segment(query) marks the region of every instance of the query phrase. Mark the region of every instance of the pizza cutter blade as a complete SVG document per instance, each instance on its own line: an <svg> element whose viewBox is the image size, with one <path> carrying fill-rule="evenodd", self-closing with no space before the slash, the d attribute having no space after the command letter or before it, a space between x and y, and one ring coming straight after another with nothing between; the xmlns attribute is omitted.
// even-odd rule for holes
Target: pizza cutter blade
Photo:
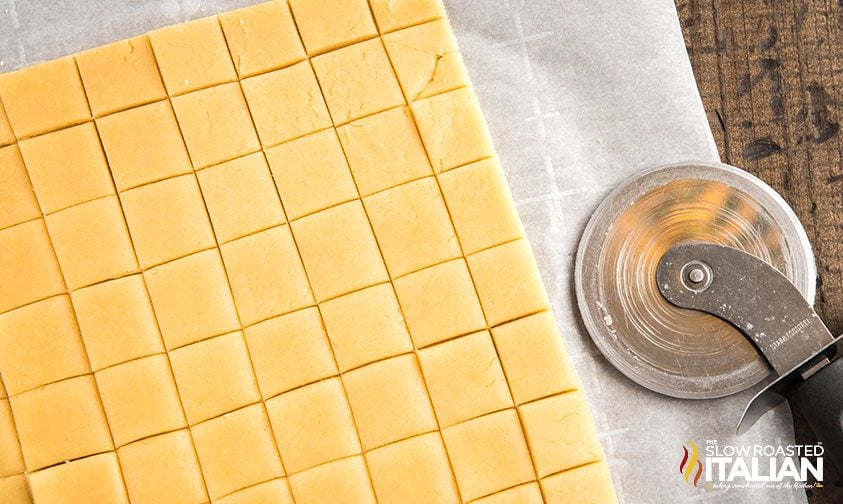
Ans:
<svg viewBox="0 0 843 504"><path fill-rule="evenodd" d="M826 454L839 469L843 469L843 397L839 389L843 379L843 337L834 338L828 328L795 286L776 269L753 255L731 247L700 242L675 244L660 260L656 275L657 284L663 296L676 306L705 312L729 322L747 337L771 366L776 378L752 398L738 423L737 434L745 433L761 416L781 402L788 401L792 407L800 411L823 446Z"/></svg>
<svg viewBox="0 0 843 504"><path fill-rule="evenodd" d="M770 375L771 369L746 337L724 320L703 312L678 307L668 302L660 292L655 278L661 257L675 245L688 242L700 242L731 247L748 253L771 265L788 279L811 305L815 295L816 269L809 241L793 211L775 191L760 180L739 169L720 163L680 163L646 170L612 192L595 211L582 236L577 255L575 277L577 299L583 322L596 345L613 365L632 380L654 391L678 398L715 398L742 391Z"/></svg>

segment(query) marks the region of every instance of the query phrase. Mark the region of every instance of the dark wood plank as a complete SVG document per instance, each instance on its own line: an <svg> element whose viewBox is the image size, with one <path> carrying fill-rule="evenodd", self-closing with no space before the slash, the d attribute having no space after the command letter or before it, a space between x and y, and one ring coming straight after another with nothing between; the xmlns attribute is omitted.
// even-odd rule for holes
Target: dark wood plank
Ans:
<svg viewBox="0 0 843 504"><path fill-rule="evenodd" d="M800 218L814 247L819 273L816 309L835 334L843 333L843 242L843 136L840 132L841 108L843 101L843 0L676 0L688 50L709 120L724 162L741 167L763 179L785 197ZM808 491L809 503L843 502L843 481L837 471L827 463L825 488ZM797 414L796 429L798 442L813 442L813 434Z"/></svg>

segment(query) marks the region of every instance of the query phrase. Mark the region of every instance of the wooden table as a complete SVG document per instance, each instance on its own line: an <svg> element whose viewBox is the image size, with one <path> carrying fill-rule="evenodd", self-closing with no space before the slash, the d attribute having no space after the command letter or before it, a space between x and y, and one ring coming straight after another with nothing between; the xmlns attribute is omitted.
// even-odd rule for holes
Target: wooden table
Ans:
<svg viewBox="0 0 843 504"><path fill-rule="evenodd" d="M688 50L709 120L723 161L745 169L764 180L785 197L801 220L813 245L819 273L816 309L834 335L843 333L843 165L843 135L839 134L843 102L843 0L675 0ZM809 503L843 502L843 480L839 472L826 460L824 488L808 491ZM815 438L803 419L796 416L797 443L813 443Z"/></svg>

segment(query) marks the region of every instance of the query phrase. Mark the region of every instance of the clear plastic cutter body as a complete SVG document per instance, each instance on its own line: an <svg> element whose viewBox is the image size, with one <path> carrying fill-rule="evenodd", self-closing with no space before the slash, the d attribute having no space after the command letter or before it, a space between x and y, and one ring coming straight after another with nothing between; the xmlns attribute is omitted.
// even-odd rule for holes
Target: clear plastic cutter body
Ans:
<svg viewBox="0 0 843 504"><path fill-rule="evenodd" d="M710 314L675 306L662 295L656 282L656 273L660 259L676 244L690 242L700 242L726 246L749 253L775 268L812 304L815 295L816 271L809 241L795 214L781 197L761 180L739 169L724 164L695 162L663 166L644 171L611 193L596 210L583 233L577 256L575 276L577 300L584 324L597 346L610 362L628 377L649 389L674 397L699 399L725 396L752 386L770 375L771 368L750 340L728 322Z"/></svg>

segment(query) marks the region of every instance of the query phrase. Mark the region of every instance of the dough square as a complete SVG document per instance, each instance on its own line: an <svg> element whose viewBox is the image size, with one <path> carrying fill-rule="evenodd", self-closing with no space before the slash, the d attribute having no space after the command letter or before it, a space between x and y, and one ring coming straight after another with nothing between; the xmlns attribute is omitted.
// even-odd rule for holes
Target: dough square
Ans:
<svg viewBox="0 0 843 504"><path fill-rule="evenodd" d="M365 366L342 375L364 450L369 450L392 442L437 429L436 421L418 363L414 355L410 354L396 357Z"/></svg>
<svg viewBox="0 0 843 504"><path fill-rule="evenodd" d="M262 483L233 493L214 502L217 504L293 504L292 495L286 479L282 478Z"/></svg>
<svg viewBox="0 0 843 504"><path fill-rule="evenodd" d="M75 56L90 106L94 115L99 116L165 98L166 94L148 36L144 35L108 44L82 52Z"/></svg>
<svg viewBox="0 0 843 504"><path fill-rule="evenodd" d="M444 446L438 433L429 433L379 448L366 453L366 458L377 498L381 502L390 502L411 504L444 503L459 503L460 499Z"/></svg>
<svg viewBox="0 0 843 504"><path fill-rule="evenodd" d="M223 243L285 222L285 216L269 170L263 155L259 152L198 171L197 175L201 189L217 238Z"/></svg>
<svg viewBox="0 0 843 504"><path fill-rule="evenodd" d="M442 433L462 497L467 501L492 494L501 490L534 480L535 476L526 443L515 410L510 409L481 417L443 429Z"/></svg>
<svg viewBox="0 0 843 504"><path fill-rule="evenodd" d="M376 502L367 470L362 456L354 456L319 466L297 474L292 475L288 478L296 504L316 504L336 502L345 502L359 504L372 504Z"/></svg>
<svg viewBox="0 0 843 504"><path fill-rule="evenodd" d="M284 475L281 463L262 404L256 404L213 419L195 426L191 429L200 464L211 499L215 499L257 483Z"/></svg>
<svg viewBox="0 0 843 504"><path fill-rule="evenodd" d="M41 211L37 201L24 163L17 145L11 145L0 148L0 179L3 183L0 187L0 201L4 201L0 208L0 229L12 226L41 216Z"/></svg>
<svg viewBox="0 0 843 504"><path fill-rule="evenodd" d="M419 358L430 396L440 424L444 427L492 412L512 406L513 404L504 374L488 331L483 331L437 345L420 351Z"/></svg>
<svg viewBox="0 0 843 504"><path fill-rule="evenodd" d="M331 378L287 392L267 401L266 406L282 458L289 473L294 473L347 456L360 453L360 446L349 406L339 378Z"/></svg>
<svg viewBox="0 0 843 504"><path fill-rule="evenodd" d="M245 337L260 389L264 398L268 398L297 387L323 379L337 374L337 368L317 308L311 307L262 322L245 329Z"/></svg>
<svg viewBox="0 0 843 504"><path fill-rule="evenodd" d="M151 42L164 83L170 95L176 95L226 82L232 81L237 78L219 21L216 15L158 29L149 34Z"/></svg>
<svg viewBox="0 0 843 504"><path fill-rule="evenodd" d="M579 467L553 475L541 480L541 486L549 504L561 504L573 502L585 504L613 504L618 502L613 487L611 474L605 462L598 462Z"/></svg>
<svg viewBox="0 0 843 504"><path fill-rule="evenodd" d="M50 384L15 396L10 399L26 466L29 472L64 461L83 457L97 453L113 450L113 445L92 374Z"/></svg>
<svg viewBox="0 0 843 504"><path fill-rule="evenodd" d="M118 190L123 191L148 183L192 172L192 167L170 103L166 100L130 109L97 119L97 125L105 152Z"/></svg>
<svg viewBox="0 0 843 504"><path fill-rule="evenodd" d="M314 2L310 0L290 0L290 5L306 49L309 54L321 53L333 49L367 38L377 36L377 31L368 4L366 0L329 0L322 2Z"/></svg>
<svg viewBox="0 0 843 504"><path fill-rule="evenodd" d="M23 473L25 469L14 421L8 399L0 400L0 477L5 477L17 474Z"/></svg>
<svg viewBox="0 0 843 504"><path fill-rule="evenodd" d="M395 290L416 349L421 348L463 334L482 329L487 325L465 261L461 258L430 267L394 280Z"/></svg>
<svg viewBox="0 0 843 504"><path fill-rule="evenodd" d="M4 478L0 478L0 498L4 503L15 504L32 504L32 498L30 494L28 485L24 473Z"/></svg>
<svg viewBox="0 0 843 504"><path fill-rule="evenodd" d="M338 125L391 108L405 104L404 98L380 39L372 39L315 57L312 62L314 68L334 123ZM316 8L324 9L323 4L307 2Z"/></svg>
<svg viewBox="0 0 843 504"><path fill-rule="evenodd" d="M441 0L369 0L376 21L381 32L385 33L445 16L445 11Z"/></svg>
<svg viewBox="0 0 843 504"><path fill-rule="evenodd" d="M221 245L221 252L228 275L236 306L243 324L247 325L308 306L314 303L306 275L288 226L277 227Z"/></svg>
<svg viewBox="0 0 843 504"><path fill-rule="evenodd" d="M438 179L464 253L468 254L525 236L505 178L497 160L490 158L441 174Z"/></svg>
<svg viewBox="0 0 843 504"><path fill-rule="evenodd" d="M34 301L65 292L64 281L55 254L51 245L43 219L36 219L0 231L0 313L13 309Z"/></svg>
<svg viewBox="0 0 843 504"><path fill-rule="evenodd" d="M364 202L387 266L392 277L398 277L461 256L461 252L436 180L431 176L366 197Z"/></svg>
<svg viewBox="0 0 843 504"><path fill-rule="evenodd" d="M266 150L267 159L286 210L292 220L341 203L350 201L358 197L356 187L334 129L327 129Z"/></svg>
<svg viewBox="0 0 843 504"><path fill-rule="evenodd" d="M541 492L538 482L531 482L506 490L502 491L473 502L477 504L545 504ZM579 499L565 502L581 502Z"/></svg>
<svg viewBox="0 0 843 504"><path fill-rule="evenodd" d="M45 217L49 234L66 282L69 289L75 289L110 279L124 276L138 271L138 265L119 202L116 196L108 196L59 211Z"/></svg>
<svg viewBox="0 0 843 504"><path fill-rule="evenodd" d="M423 142L434 169L438 173L494 155L494 151L490 137L476 97L470 88L463 88L416 101L410 105Z"/></svg>
<svg viewBox="0 0 843 504"><path fill-rule="evenodd" d="M16 138L12 130L10 125L5 111L5 108L0 101L0 146L3 146L15 143Z"/></svg>
<svg viewBox="0 0 843 504"><path fill-rule="evenodd" d="M311 65L307 60L290 67L245 79L241 82L248 106L254 120L261 143L265 146L275 145L319 130L331 127L331 119Z"/></svg>
<svg viewBox="0 0 843 504"><path fill-rule="evenodd" d="M564 343L558 331L552 312L547 311L511 322L492 329L492 334L505 372L516 403L520 404L557 393L579 388L579 383L572 365L564 349Z"/></svg>
<svg viewBox="0 0 843 504"><path fill-rule="evenodd" d="M343 372L374 361L412 351L413 347L391 284L385 283L348 294L323 303L320 307L326 328L339 368Z"/></svg>
<svg viewBox="0 0 843 504"><path fill-rule="evenodd" d="M83 124L22 141L19 147L40 205L45 214L114 193L109 168L102 150L96 129L91 121Z"/></svg>
<svg viewBox="0 0 843 504"><path fill-rule="evenodd" d="M13 395L54 382L91 372L70 300L66 294L37 302L0 315L0 367L3 373L2 379L9 394Z"/></svg>
<svg viewBox="0 0 843 504"><path fill-rule="evenodd" d="M27 475L33 498L37 502L65 503L69 504L100 503L129 503L115 452L109 452L61 464Z"/></svg>
<svg viewBox="0 0 843 504"><path fill-rule="evenodd" d="M190 435L187 430L180 430L139 441L121 448L117 451L129 497L133 504L172 504L209 502Z"/></svg>
<svg viewBox="0 0 843 504"><path fill-rule="evenodd" d="M287 2L275 0L220 14L219 18L238 75L242 78L283 67L304 59L306 55Z"/></svg>
<svg viewBox="0 0 843 504"><path fill-rule="evenodd" d="M162 352L164 349L143 278L138 274L94 285L72 292L71 296L84 343L93 370L97 370L134 359Z"/></svg>
<svg viewBox="0 0 843 504"><path fill-rule="evenodd" d="M252 370L247 349L242 336L239 331L193 344L170 352L171 364L188 422L192 425L259 401L260 397Z"/></svg>
<svg viewBox="0 0 843 504"><path fill-rule="evenodd" d="M73 57L69 56L0 75L0 93L8 119L15 134L19 138L33 136L81 122L91 117L83 86Z"/></svg>
<svg viewBox="0 0 843 504"><path fill-rule="evenodd" d="M203 199L195 177L191 174L165 180L145 185L120 194L126 219L141 267L145 269L169 261L215 246L216 244Z"/></svg>
<svg viewBox="0 0 843 504"><path fill-rule="evenodd" d="M549 309L549 302L537 267L528 243L522 239L486 250L467 257L467 262L476 286L480 301L490 325L497 325L522 316Z"/></svg>
<svg viewBox="0 0 843 504"><path fill-rule="evenodd" d="M388 276L367 218L360 201L352 201L303 218L292 223L292 230L300 250L306 271L311 282L314 293L318 301L329 299L368 286L387 281Z"/></svg>
<svg viewBox="0 0 843 504"><path fill-rule="evenodd" d="M434 21L398 31L383 36L384 44L406 98L412 101L469 85L467 73L458 50L456 41L447 20L439 19Z"/></svg>
<svg viewBox="0 0 843 504"><path fill-rule="evenodd" d="M185 421L176 387L167 357L163 354L159 354L121 364L96 372L95 376L106 415L116 446L121 446L143 438L186 427Z"/></svg>
<svg viewBox="0 0 843 504"><path fill-rule="evenodd" d="M580 391L572 391L519 406L525 434L539 477L543 477L567 469L603 459L602 451L585 396Z"/></svg>
<svg viewBox="0 0 843 504"><path fill-rule="evenodd" d="M400 107L356 120L337 129L341 141L351 169L360 192L364 196L430 175L432 171L419 136L408 108Z"/></svg>
<svg viewBox="0 0 843 504"><path fill-rule="evenodd" d="M202 340L212 336L236 330L239 326L234 304L220 257L216 250L207 250L144 272L144 276L165 345L168 350Z"/></svg>
<svg viewBox="0 0 843 504"><path fill-rule="evenodd" d="M172 104L193 164L196 169L233 159L259 150L260 146L248 108L239 84L235 83L228 83L172 98Z"/></svg>

